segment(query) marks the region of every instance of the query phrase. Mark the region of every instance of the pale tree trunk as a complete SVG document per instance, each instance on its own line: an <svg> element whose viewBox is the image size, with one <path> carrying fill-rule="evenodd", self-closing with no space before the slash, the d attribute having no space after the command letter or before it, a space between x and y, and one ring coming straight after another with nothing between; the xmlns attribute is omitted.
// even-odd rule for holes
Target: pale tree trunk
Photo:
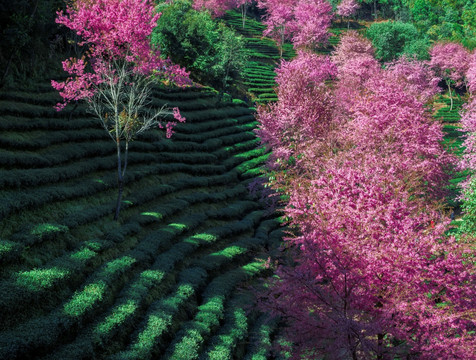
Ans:
<svg viewBox="0 0 476 360"><path fill-rule="evenodd" d="M447 81L448 91L449 89L450 105L450 111L452 111L453 107L453 99L451 91L451 86L449 81Z"/></svg>
<svg viewBox="0 0 476 360"><path fill-rule="evenodd" d="M374 19L377 20L377 0L375 0L373 1L374 7Z"/></svg>
<svg viewBox="0 0 476 360"><path fill-rule="evenodd" d="M284 41L285 33L285 29L284 24L281 30L281 41L279 49L280 51L280 57L282 60L283 56L283 51Z"/></svg>
<svg viewBox="0 0 476 360"><path fill-rule="evenodd" d="M242 4L242 28L245 29L246 13L246 3Z"/></svg>

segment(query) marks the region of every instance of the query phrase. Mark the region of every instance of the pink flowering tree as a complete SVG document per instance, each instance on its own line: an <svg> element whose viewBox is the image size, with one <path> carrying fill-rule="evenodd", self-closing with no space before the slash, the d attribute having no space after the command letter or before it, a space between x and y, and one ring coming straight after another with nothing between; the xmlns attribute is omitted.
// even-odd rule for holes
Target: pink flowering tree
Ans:
<svg viewBox="0 0 476 360"><path fill-rule="evenodd" d="M370 77L377 76L382 71L379 63L374 56L375 51L370 40L364 37L353 30L351 30L342 35L338 45L333 53L332 60L337 65L337 76L339 80L336 84L336 95L340 100L338 105L344 111L351 108L353 103L359 94L365 90L365 83Z"/></svg>
<svg viewBox="0 0 476 360"><path fill-rule="evenodd" d="M236 8L240 8L241 13L242 17L242 25L243 29L245 28L246 18L248 8L251 6L252 0L193 0L193 8L198 11L203 10L208 10L213 17L220 17L224 15L227 11Z"/></svg>
<svg viewBox="0 0 476 360"><path fill-rule="evenodd" d="M295 48L315 48L321 44L326 43L330 35L327 29L330 27L333 16L332 7L328 1L324 0L299 0L294 9L294 20L292 25L293 33L292 41Z"/></svg>
<svg viewBox="0 0 476 360"><path fill-rule="evenodd" d="M467 104L465 104L461 112L461 120L462 130L465 134L465 140L463 144L464 152L460 164L461 169L471 170L472 176L476 170L476 97L474 93L476 90L476 51L471 55L471 59L466 76L469 90L471 91ZM465 188L469 184L462 184Z"/></svg>
<svg viewBox="0 0 476 360"><path fill-rule="evenodd" d="M261 125L257 132L261 140L273 149L273 159L280 162L287 161L307 147L308 142L324 133L330 124L330 117L334 99L326 95L325 81L333 78L336 74L336 68L329 58L304 51L298 51L297 57L290 61L282 61L280 66L276 71L277 75L276 80L278 86L277 90L278 102L258 107L258 119ZM316 98L321 100L316 102Z"/></svg>
<svg viewBox="0 0 476 360"><path fill-rule="evenodd" d="M290 40L292 35L291 27L290 25L293 19L293 8L296 0L262 0L258 2L258 7L266 10L266 14L263 23L267 26L262 35L268 36L275 40L280 50L280 57L282 57L283 51L283 47L285 40Z"/></svg>
<svg viewBox="0 0 476 360"><path fill-rule="evenodd" d="M298 228L301 235L284 239L294 266L285 263L277 267L278 279L273 280L271 292L262 300L264 307L287 320L287 337L293 344L293 359L326 357L332 359L389 359L419 354L421 359L470 359L475 348L475 338L471 333L475 325L474 317L475 275L473 265L464 262L471 253L471 249L445 237L444 232L448 222L430 205L412 193L411 186L419 182L414 178L393 171L394 162L406 159L400 155L392 159L350 151L337 156L332 156L321 163L314 161L308 171L288 169L286 181L291 198L285 211L291 227ZM322 155L322 146L317 147Z"/></svg>
<svg viewBox="0 0 476 360"><path fill-rule="evenodd" d="M336 68L329 65L328 58L305 54L290 62L283 62L278 72L278 103L258 109L259 135L274 150L272 187L284 192L289 199L284 211L291 231L285 241L283 255L275 265L277 277L272 278L267 292L261 294L260 305L285 319L287 339L292 343L293 358L368 359L418 358L423 359L470 359L476 348L475 328L476 280L473 251L470 243L456 241L445 234L449 221L441 207L442 190L448 179L447 170L454 162L454 157L446 153L442 145L443 135L441 124L434 122L424 103L434 91L434 82L424 71L415 79L408 75L408 66L419 70L419 64L392 64L386 69L365 67L358 72L358 63L368 65L373 50L364 42L348 42L347 53L361 54L359 62L336 58L337 85L325 80L334 79ZM338 82L350 80L359 86L352 99L341 99ZM353 71L345 72L349 63L353 63ZM428 95L415 96L419 88Z"/></svg>
<svg viewBox="0 0 476 360"><path fill-rule="evenodd" d="M438 76L445 80L448 88L450 100L451 101L450 110L452 110L453 104L453 99L451 91L451 86L453 85L457 87L466 85L465 75L469 67L469 52L461 44L448 42L450 43L436 43L430 50L430 65L434 70Z"/></svg>
<svg viewBox="0 0 476 360"><path fill-rule="evenodd" d="M475 94L476 88L476 52L472 53L471 58L466 76L470 95L468 101L463 107L461 111L461 130L464 134L463 151L463 155L459 164L461 170L469 171L468 179L462 183L463 194L462 196L464 213L462 230L471 233L476 232L476 212L475 208L476 200L476 182L475 178L476 168L476 98Z"/></svg>
<svg viewBox="0 0 476 360"><path fill-rule="evenodd" d="M185 121L176 107L170 112L163 109L155 111L148 106L150 102L149 97L153 84L159 81L184 85L191 83L185 70L160 57L160 51L150 48L149 37L159 17L155 12L152 2L140 0L77 0L67 6L66 13L59 11L56 21L74 31L82 40L79 45L86 48L86 55L79 59L71 58L63 62L63 68L70 76L63 82L52 81L53 87L58 90L64 101L56 106L58 112L72 101L85 100L90 111L96 115L112 140L116 143L117 156L118 194L114 219L118 219L120 210L130 141L137 135L153 127L166 128L167 138L171 136L175 121L164 121L164 115L170 114L178 121Z"/></svg>
<svg viewBox="0 0 476 360"><path fill-rule="evenodd" d="M472 56L471 54L469 64L466 76L468 88L470 92L471 95L476 92L476 51L473 51Z"/></svg>
<svg viewBox="0 0 476 360"><path fill-rule="evenodd" d="M423 103L427 103L433 99L436 94L440 92L440 89L438 85L440 79L434 72L425 62L403 56L394 61L386 64L386 77L389 82L400 82L403 84L406 93L411 95Z"/></svg>
<svg viewBox="0 0 476 360"><path fill-rule="evenodd" d="M208 10L213 17L221 17L229 10L239 6L235 0L193 0L193 8L198 11L203 10Z"/></svg>
<svg viewBox="0 0 476 360"><path fill-rule="evenodd" d="M360 4L355 0L342 0L337 6L337 15L348 18L354 15L359 8L360 8ZM349 19L347 23L349 29Z"/></svg>
<svg viewBox="0 0 476 360"><path fill-rule="evenodd" d="M285 40L291 40L295 48L314 48L323 43L326 43L329 37L328 28L330 27L332 18L332 6L325 0L288 0L284 1L272 0L264 0L258 3L260 7L265 9L267 13L264 22L267 28L264 32L264 35L273 37L279 45L281 57L282 55L282 47Z"/></svg>

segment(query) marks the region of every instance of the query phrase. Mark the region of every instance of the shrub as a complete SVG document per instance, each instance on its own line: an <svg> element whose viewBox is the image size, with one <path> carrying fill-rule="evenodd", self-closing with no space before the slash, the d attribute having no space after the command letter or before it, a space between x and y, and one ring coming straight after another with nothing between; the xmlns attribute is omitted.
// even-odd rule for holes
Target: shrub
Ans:
<svg viewBox="0 0 476 360"><path fill-rule="evenodd" d="M170 57L174 62L186 67L192 74L192 78L200 83L210 85L220 90L225 90L230 83L241 76L244 69L246 58L244 47L245 43L241 36L236 35L234 31L225 26L223 22L216 22L208 12L199 12L193 9L190 1L180 0L172 3L164 3L159 6L162 15L152 35L152 43L160 46L162 53Z"/></svg>
<svg viewBox="0 0 476 360"><path fill-rule="evenodd" d="M376 57L383 61L390 61L398 57L404 52L405 46L409 46L409 44L419 38L418 32L414 25L407 23L390 21L390 22L375 23L371 25L367 31L366 35L372 42L376 50Z"/></svg>

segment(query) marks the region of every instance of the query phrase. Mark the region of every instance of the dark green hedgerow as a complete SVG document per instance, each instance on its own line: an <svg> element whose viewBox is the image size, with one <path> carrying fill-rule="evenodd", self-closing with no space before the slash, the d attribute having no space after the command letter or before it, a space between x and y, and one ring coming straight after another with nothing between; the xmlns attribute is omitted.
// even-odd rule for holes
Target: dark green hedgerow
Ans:
<svg viewBox="0 0 476 360"><path fill-rule="evenodd" d="M147 192L141 192L129 195L128 199L133 206L137 207L147 202L173 192L196 187L219 185L228 183L237 179L237 174L233 172L229 172L224 174L210 177L195 177L187 179L181 179L166 185L159 184L154 187L149 187ZM112 210L112 203L84 210L80 212L75 212L61 219L57 219L62 225L49 224L52 228L60 226L67 231L67 229L86 224L96 219L110 214ZM38 227L38 224L27 224L23 224L23 230L13 235L16 242L28 245L39 243L48 238L41 232L32 231ZM173 171L173 166L169 166L161 164L155 164L150 166L150 173L164 173L166 169ZM220 197L225 198L231 194L243 192L242 187L238 186L231 191L226 192ZM187 201L192 202L195 200L193 194L187 197ZM211 200L219 197L221 193L212 195ZM198 198L204 200L209 197L201 194ZM58 231L47 234L50 236L57 236ZM104 190L106 182L100 184ZM169 207L174 203L168 203ZM180 204L177 208L181 208Z"/></svg>
<svg viewBox="0 0 476 360"><path fill-rule="evenodd" d="M47 118L67 118L71 110L67 110L60 112L57 111L51 106L38 105L27 103L12 101L0 100L0 112L3 116L7 115L18 116L28 118L44 117ZM75 115L83 117L87 115L87 107L83 104L78 106L74 112Z"/></svg>
<svg viewBox="0 0 476 360"><path fill-rule="evenodd" d="M269 359L269 354L271 349L272 343L272 336L276 329L278 325L278 319L269 319L269 315L262 315L256 322L252 329L250 329L250 343L248 347L245 355L244 360L265 360Z"/></svg>
<svg viewBox="0 0 476 360"><path fill-rule="evenodd" d="M86 322L108 306L117 291L130 275L125 273L133 271L137 268L143 268L150 264L160 249L170 244L173 238L186 230L186 226L180 227L171 226L158 230L159 234L150 234L128 252L104 265L89 277L87 283L68 300L48 314L23 323L14 330L0 333L0 355L5 358L10 358L14 359L27 357L31 354L48 349L55 345L60 337L75 331L75 327ZM203 217L195 219L195 227L203 221ZM184 258L180 256L176 256L175 262Z"/></svg>
<svg viewBox="0 0 476 360"><path fill-rule="evenodd" d="M160 219L161 220L178 212L194 204L215 201L222 201L226 199L246 192L244 188L239 186L223 192L215 193L193 193L183 196L177 196L171 201L167 201L164 205L156 206L148 211L132 218L118 229L112 231L104 237L107 243L111 240L117 243L123 242L126 236L131 236L135 235L145 226ZM2 306L0 312L7 311L6 316L10 313L11 308L8 304L14 305L16 297L22 297L24 307L28 297L28 289L23 289L24 295L18 296L18 292L22 289L18 284L16 279L1 282L0 287L7 296L3 298L0 302ZM69 274L62 274L61 278L65 280L72 276L73 270L76 272L80 270L76 268L70 270L67 262L74 258L74 255L66 255L42 267L44 271L61 268ZM49 291L53 283L49 283L43 288L39 287L34 290L37 296L41 296L41 291ZM242 207L233 205L232 210L241 209L241 212L236 212L232 213L237 216L245 213L248 209ZM212 212L210 216L215 217L219 217L230 212L226 209L216 215ZM148 200L145 196L134 199L139 204ZM30 236L35 239L31 232L24 232L24 236ZM163 194L164 186L157 189ZM56 227L52 224L44 224L51 228ZM72 252L75 254L82 251L77 249ZM164 189L170 192L170 187ZM77 263L73 260L73 267ZM159 196L157 192L153 195ZM63 224L61 227L67 229ZM37 237L36 241L41 241ZM56 226L57 230L60 226Z"/></svg>
<svg viewBox="0 0 476 360"><path fill-rule="evenodd" d="M98 128L98 122L96 119L89 117L85 118L77 117L70 121L67 119L43 118L23 118L16 116L2 114L0 117L0 130L5 131L19 131L42 130L52 131L67 130L85 130L88 128Z"/></svg>
<svg viewBox="0 0 476 360"><path fill-rule="evenodd" d="M108 306L129 274L134 269L147 267L160 249L167 245L176 236L186 230L186 226L171 226L158 230L162 235L150 235L146 238L141 240L132 250L105 264L90 276L86 284L67 301L48 314L23 323L13 330L0 333L0 356L11 359L17 359L27 357L31 354L46 351L55 345L60 338L75 331L76 326L86 323ZM205 233L196 234L186 238L181 242L175 244L162 256L166 256L170 264L176 264L189 256L199 248L210 245L226 237L255 227L262 215L262 211L252 213L241 220L209 230ZM203 219L198 218L196 223L201 223Z"/></svg>
<svg viewBox="0 0 476 360"><path fill-rule="evenodd" d="M258 148L237 154L229 158L223 163L228 169L239 166L238 169L239 173L244 172L249 169L250 166L254 167L257 165L262 163L262 156L268 157L266 148L262 146ZM249 163L250 160L253 163Z"/></svg>
<svg viewBox="0 0 476 360"><path fill-rule="evenodd" d="M206 274L203 269L209 272L220 267L224 264L231 264L235 257L247 252L251 249L261 246L266 242L269 231L279 225L275 220L269 220L260 225L254 238L239 241L231 244L223 250L208 257L199 259L197 263L190 268L183 270L179 276L178 285L169 297L150 304L151 292L159 296L158 290L163 282L167 273L172 270L176 261L184 253L174 252L172 257L169 251L161 254L150 268L138 275L132 283L122 292L112 309L105 316L101 316L93 326L93 330L87 331L76 340L48 359L65 359L92 356L99 349L106 351L110 348L112 340L116 343L118 338L125 338L147 305L149 308L140 329L128 350L119 353L113 358L124 359L147 359L155 355L167 344L166 338L177 326L180 310L190 302L190 297L195 297L196 290L205 284ZM184 296L183 289L187 289L188 296ZM181 221L177 221L174 226L181 226ZM246 251L236 251L240 248Z"/></svg>
<svg viewBox="0 0 476 360"><path fill-rule="evenodd" d="M166 352L164 359L185 360L189 360L198 359L201 352L205 344L205 339L209 337L217 328L224 317L225 313L226 300L238 284L250 279L263 271L262 263L256 262L228 272L214 279L208 286L202 295L203 299L202 305L198 306L198 311L193 320L186 323L180 330Z"/></svg>
<svg viewBox="0 0 476 360"><path fill-rule="evenodd" d="M51 87L48 91L41 92L23 91L18 90L14 91L11 90L7 92L4 91L0 92L0 100L18 102L28 103L36 105L51 106L61 101L61 97L59 96L58 92Z"/></svg>
<svg viewBox="0 0 476 360"><path fill-rule="evenodd" d="M250 131L255 129L257 122L253 122L243 125L238 125L234 127L230 127L226 128L213 130L206 132L198 134L179 134L181 133L174 134L175 138L182 141L186 140L201 143L199 142L204 142L211 138L217 138L221 139L227 136L236 136L238 140L246 131ZM239 142L239 140L234 142Z"/></svg>
<svg viewBox="0 0 476 360"><path fill-rule="evenodd" d="M240 125L252 122L254 121L254 117L248 114L233 118L226 118L218 120L214 120L206 122L194 123L183 123L177 124L174 128L175 132L184 134L191 133L198 133L203 132Z"/></svg>
<svg viewBox="0 0 476 360"><path fill-rule="evenodd" d="M0 216L4 217L12 212L27 208L34 208L44 204L60 200L73 199L91 195L105 190L114 188L115 181L115 177L113 173L109 173L97 181L92 180L87 181L74 179L64 183L52 185L41 186L28 191L24 191L20 193L8 192L1 193L4 201L0 205ZM131 165L131 170L126 176L126 183L133 182L152 174L167 174L175 172L181 172L196 176L194 180L189 179L181 181L176 186L205 186L219 183L224 179L235 179L238 174L242 169L226 173L226 167L223 165L192 165L180 163L158 164L153 163L147 166L141 165L139 171L134 171ZM245 134L240 134L245 139L249 141L250 137Z"/></svg>
<svg viewBox="0 0 476 360"><path fill-rule="evenodd" d="M226 308L223 324L217 334L212 337L206 349L201 354L199 360L217 360L230 359L234 358L237 351L243 348L244 341L247 338L249 325L253 320L254 316L247 315L247 308L254 298L248 294L239 294L230 301Z"/></svg>
<svg viewBox="0 0 476 360"><path fill-rule="evenodd" d="M52 131L52 130L28 132L23 131L21 132L2 132L0 135L0 147L7 148L14 148L15 150L32 149L36 150L57 144L66 143L70 143L86 141L90 141L92 142L106 139L107 135L103 129L91 129L85 128L80 131L74 130L68 130Z"/></svg>
<svg viewBox="0 0 476 360"><path fill-rule="evenodd" d="M182 116L186 117L187 121L191 123L198 122L209 121L215 119L227 118L231 118L244 115L251 115L251 110L245 107L241 106L235 106L233 107L224 107L217 109L211 109L200 111L196 111L190 112L184 111Z"/></svg>
<svg viewBox="0 0 476 360"><path fill-rule="evenodd" d="M220 193L194 193L180 197L161 206L155 207L134 217L130 221L119 228L105 235L103 244L91 250L91 242L86 242L84 246L80 245L73 251L32 272L30 277L36 273L40 275L56 271L51 269L61 269L61 274L42 286L36 284L33 292L30 287L19 284L18 276L6 281L0 282L0 290L6 295L0 301L0 314L4 319L12 314L11 310L21 305L22 308L27 307L28 303L36 301L51 292L54 286L60 286L75 274L81 273L85 271L84 267L98 255L109 248L109 244L123 242L126 236L134 236L146 225L168 217L193 204L214 201L222 201L226 199L246 192L244 188L237 187ZM233 215L240 216L251 209L233 205L231 208L226 208L221 212L217 210L217 214L211 213L210 216L219 218L224 214L230 214L230 210L240 209L240 211L234 211ZM186 224L190 223L186 217L178 222ZM28 279L27 275L31 272L21 272L23 278ZM21 303L15 304L16 298L23 298ZM158 236L153 231L147 236ZM85 263L82 253L88 259ZM135 199L140 203L142 199ZM256 203L251 204L256 208Z"/></svg>

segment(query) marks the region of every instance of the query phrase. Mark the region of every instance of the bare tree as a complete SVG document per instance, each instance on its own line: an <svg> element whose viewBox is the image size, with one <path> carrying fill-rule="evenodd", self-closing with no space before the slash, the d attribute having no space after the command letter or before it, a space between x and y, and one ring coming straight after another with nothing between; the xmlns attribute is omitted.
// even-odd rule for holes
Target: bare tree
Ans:
<svg viewBox="0 0 476 360"><path fill-rule="evenodd" d="M105 63L108 68L101 72L102 81L95 86L94 94L88 101L89 110L98 117L102 125L116 145L117 153L117 170L118 194L114 219L117 220L119 215L124 187L124 177L127 169L129 145L132 140L138 135L153 127L167 128L169 136L171 128L171 123L164 123L164 117L173 114L170 110L166 109L165 105L158 110L152 110L150 96L155 79L153 75L145 76L131 67L129 62L121 60L115 60Z"/></svg>

